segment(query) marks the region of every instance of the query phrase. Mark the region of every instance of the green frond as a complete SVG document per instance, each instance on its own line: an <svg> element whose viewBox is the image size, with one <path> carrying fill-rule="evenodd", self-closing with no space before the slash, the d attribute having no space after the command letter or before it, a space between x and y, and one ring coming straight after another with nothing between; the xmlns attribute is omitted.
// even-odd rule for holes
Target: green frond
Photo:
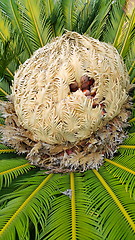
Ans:
<svg viewBox="0 0 135 240"><path fill-rule="evenodd" d="M15 159L16 158L6 159L2 159L2 157L1 156L0 163L0 188L5 187L10 185L14 178L17 178L18 176L23 174L30 170L31 169L36 167L34 166L29 164L26 160L21 158Z"/></svg>
<svg viewBox="0 0 135 240"><path fill-rule="evenodd" d="M0 126L4 125L5 121L4 118L0 117Z"/></svg>
<svg viewBox="0 0 135 240"><path fill-rule="evenodd" d="M71 208L72 222L72 239L75 240L76 238L76 213L75 198L75 186L74 177L74 173L72 172L71 171L70 176L71 188L72 192L71 201Z"/></svg>
<svg viewBox="0 0 135 240"><path fill-rule="evenodd" d="M8 18L3 15L1 10L0 13L0 23L1 21L0 28L0 38L2 42L6 42L11 38L11 34L13 37L15 29L13 27L11 23L8 19ZM18 47L17 44L18 46L17 41L15 45L11 40L9 43L10 52L11 52L13 56L14 55L16 60L17 60L19 64L23 63L28 57L26 49L25 50L25 54L23 56L20 54L18 54L14 51L15 46L16 48L15 50L17 50L19 53L18 49L19 45ZM14 66L10 66L10 70L8 67L6 68L7 72L11 77L12 79L13 77L13 73L11 72L14 72ZM19 40L20 46L22 42L22 39L21 42L20 44L20 38ZM17 33L17 30L16 31ZM25 58L24 56L25 55Z"/></svg>
<svg viewBox="0 0 135 240"><path fill-rule="evenodd" d="M0 7L2 11L2 12L5 16L7 19L8 17L9 23L10 21L14 29L17 29L21 34L24 41L25 47L27 51L27 58L31 55L33 51L32 50L30 42L27 37L27 36L23 30L23 26L21 22L21 16L18 10L18 5L17 1L11 0L4 0L0 1Z"/></svg>
<svg viewBox="0 0 135 240"><path fill-rule="evenodd" d="M119 46L119 38L121 34L123 27L125 19L125 13L126 12L122 11L122 15L118 23L120 24L118 25L116 29L114 27L113 26L112 24L112 28L116 30L114 31L116 31L117 28L117 31L114 35L115 39L114 37L113 44L113 46L116 48L120 47Z"/></svg>
<svg viewBox="0 0 135 240"><path fill-rule="evenodd" d="M12 31L10 36L9 39L5 40L0 40L0 97L4 100L6 100L5 96L11 93L10 84L11 86L11 80L13 79L13 75L12 73L13 72L18 68L20 61L18 58L18 57L24 50L23 46L24 48L23 42L21 37L22 36L15 32L17 31ZM11 71L8 69L12 69L12 71L12 72ZM13 49L14 47L14 51Z"/></svg>
<svg viewBox="0 0 135 240"><path fill-rule="evenodd" d="M107 1L107 2L103 0L100 3L100 7L101 5L99 12L97 16L97 19L96 24L93 25L91 31L90 36L91 36L98 39L102 39L103 38L102 34L103 36L104 30L105 28L110 15L110 13L112 6L112 1Z"/></svg>
<svg viewBox="0 0 135 240"><path fill-rule="evenodd" d="M57 175L53 176L51 174L46 177L44 175L40 176L38 174L31 178L30 185L26 187L20 191L16 191L11 194L10 195L10 199L7 204L2 210L1 208L0 225L0 237L4 240L12 240L16 239L16 232L18 236L18 239L30 239L30 234L29 223L31 222L34 227L35 235L37 236L38 235L37 228L40 224L42 231L44 227L44 224L46 220L50 206L50 201L52 198L53 191L56 189L56 185L55 181L58 177ZM7 194L7 198L8 200L8 196Z"/></svg>
<svg viewBox="0 0 135 240"><path fill-rule="evenodd" d="M135 83L135 76L131 82L132 84ZM135 100L135 95L134 98ZM135 63L134 64L135 66Z"/></svg>
<svg viewBox="0 0 135 240"><path fill-rule="evenodd" d="M130 125L133 126L135 125L135 118L131 118L133 119L129 120Z"/></svg>
<svg viewBox="0 0 135 240"><path fill-rule="evenodd" d="M129 134L129 137L124 141L122 145L119 145L119 151L118 149L119 152L127 155L131 154L135 154L135 133L133 133Z"/></svg>
<svg viewBox="0 0 135 240"><path fill-rule="evenodd" d="M134 66L135 46L134 42L135 36L135 9L134 9L130 18L126 15L124 8L125 6L123 5L127 2L124 0L119 0L121 1L116 1L112 4L109 12L109 16L106 17L106 21L105 26L102 33L101 40L113 44L114 48L115 46L119 52L122 56L125 62L127 68L129 72L131 82L132 82L134 77L135 71Z"/></svg>
<svg viewBox="0 0 135 240"><path fill-rule="evenodd" d="M0 99L3 100L7 100L6 97L7 95L11 94L11 91L9 82L5 79L4 78L1 82L0 80Z"/></svg>
<svg viewBox="0 0 135 240"><path fill-rule="evenodd" d="M1 100L6 101L7 100L6 97L9 94L4 90L5 88L8 88L8 90L11 90L9 89L10 86L9 86L9 83L7 81L4 81L3 84L1 84L1 82L0 82L0 85L2 85L2 88L0 87L0 98ZM3 85L5 86L3 87ZM3 88L4 88L4 89Z"/></svg>
<svg viewBox="0 0 135 240"><path fill-rule="evenodd" d="M39 171L39 168L32 168L30 169L28 170L30 171L24 172L24 174L19 175L11 181L10 185L5 187L3 182L3 186L0 190L0 206L2 206L6 204L7 203L10 198L9 194L11 194L15 191L20 191L28 186L27 182L24 183L24 179L25 180L32 177ZM8 200L7 199L7 193L8 195ZM12 195L11 198L12 200Z"/></svg>
<svg viewBox="0 0 135 240"><path fill-rule="evenodd" d="M83 175L76 173L76 174L72 173L69 175L65 175L60 178L58 182L58 186L57 186L59 190L55 193L55 197L52 202L52 207L49 213L47 224L45 231L45 233L40 235L40 239L47 239L51 240L56 239L83 239L102 239L102 236L99 230L98 222L95 214L91 215L86 214L86 209L88 204L90 204L90 198L86 195L83 180ZM72 190L72 194L71 199L66 195L60 192L66 193L64 192L68 189Z"/></svg>
<svg viewBox="0 0 135 240"><path fill-rule="evenodd" d="M132 127L132 123L134 126L135 118L135 108L133 103L133 105L131 115L129 121L129 122ZM134 103L135 97L135 91L134 89L133 101Z"/></svg>
<svg viewBox="0 0 135 240"><path fill-rule="evenodd" d="M128 25L124 27L127 29L124 29L123 38L124 38L121 44L120 54L121 54L124 60L127 55L127 53L130 49L130 47L133 42L135 38L135 8L132 13L131 18L128 20L127 21L125 25Z"/></svg>
<svg viewBox="0 0 135 240"><path fill-rule="evenodd" d="M44 38L44 44L48 43L53 37L60 36L64 31L64 19L62 9L62 1L58 1L50 0L52 1L45 0L47 1L42 1L43 6L42 4L41 18L43 33L45 37Z"/></svg>
<svg viewBox="0 0 135 240"><path fill-rule="evenodd" d="M127 2L124 0L121 0L113 2L113 5L111 2L110 10L106 20L106 22L103 33L102 34L102 40L106 42L108 42L112 44L117 48L118 46L118 40L120 36L123 26L125 19L125 11L124 13L122 6Z"/></svg>
<svg viewBox="0 0 135 240"><path fill-rule="evenodd" d="M60 235L61 237L62 235L63 239L71 239L72 234L71 219L71 201L69 197L61 193L60 191L64 192L65 191L68 189L70 189L70 176L68 175L64 175L59 179L57 187L61 190L55 189L58 190L53 193L55 197L52 202L51 205L51 209L50 209L46 225L46 227L45 231L41 233L40 238L41 239L60 239Z"/></svg>
<svg viewBox="0 0 135 240"><path fill-rule="evenodd" d="M7 73L9 74L12 79L14 75L13 74L7 67L6 69Z"/></svg>
<svg viewBox="0 0 135 240"><path fill-rule="evenodd" d="M118 156L120 157L115 157L111 160L107 159L105 159L105 166L107 170L108 171L121 182L125 187L126 191L126 193L129 189L130 197L133 197L135 201L135 155L131 155L127 156L123 155Z"/></svg>
<svg viewBox="0 0 135 240"><path fill-rule="evenodd" d="M37 50L39 47L43 47L44 45L44 37L42 29L42 23L40 19L40 16L42 5L39 0L37 1L27 0L21 0L19 3L19 9L22 14L22 22L24 27L23 28L25 32L30 40L33 46L33 51Z"/></svg>
<svg viewBox="0 0 135 240"><path fill-rule="evenodd" d="M0 39L2 42L6 42L9 38L10 40L10 37L12 30L11 24L8 20L8 19L3 16L2 11L0 11L0 24L1 22L0 27ZM6 70L10 77L13 78L13 73L8 69L10 68L6 67ZM10 49L13 53L14 51L11 45L11 41L10 44ZM15 55L16 58L21 65L21 63L19 59L18 56Z"/></svg>
<svg viewBox="0 0 135 240"><path fill-rule="evenodd" d="M114 239L122 239L120 240L128 239L132 239L134 238L135 230L135 215L134 200L129 198L129 197L128 193L125 193L125 189L124 188L111 174L107 173L106 169L103 167L101 167L98 173L96 170L88 171L85 175L86 184L87 192L90 196L92 201L92 203L88 208L88 212L93 208L97 209L100 217L100 223L102 227L102 229L104 233L104 238L109 240ZM120 221L118 220L121 219Z"/></svg>
<svg viewBox="0 0 135 240"><path fill-rule="evenodd" d="M135 110L134 106L133 106L131 114L129 121L130 125L133 126L135 125ZM135 97L135 95L133 98L133 102Z"/></svg>
<svg viewBox="0 0 135 240"><path fill-rule="evenodd" d="M135 145L135 133L129 134L129 137L124 141L124 145Z"/></svg>
<svg viewBox="0 0 135 240"><path fill-rule="evenodd" d="M4 153L8 153L15 152L15 150L10 148L11 147L8 147L2 144L0 144L0 154Z"/></svg>
<svg viewBox="0 0 135 240"><path fill-rule="evenodd" d="M135 152L135 146L129 145L120 145L119 148L119 152L127 155L132 154L134 154Z"/></svg>
<svg viewBox="0 0 135 240"><path fill-rule="evenodd" d="M135 122L132 126L131 124L132 127L130 127L129 132L130 134L135 133Z"/></svg>
<svg viewBox="0 0 135 240"><path fill-rule="evenodd" d="M135 66L135 61L134 61L131 66L128 72L129 75L131 75L131 73ZM134 83L135 82L135 78L134 77L132 83Z"/></svg>
<svg viewBox="0 0 135 240"><path fill-rule="evenodd" d="M0 87L0 92L4 94L4 95L8 95L7 92L6 92L1 88Z"/></svg>
<svg viewBox="0 0 135 240"><path fill-rule="evenodd" d="M70 1L62 1L62 7L64 19L64 27L68 30L73 31L75 25L77 20L77 9L75 3L77 1L73 0L68 0Z"/></svg>
<svg viewBox="0 0 135 240"><path fill-rule="evenodd" d="M1 10L0 12L0 24L1 22L0 27L0 38L2 41L6 41L8 37L9 38L10 37L11 25L11 24L3 15Z"/></svg>
<svg viewBox="0 0 135 240"><path fill-rule="evenodd" d="M95 23L96 26L96 22L98 18L98 14L100 10L100 3L101 1L99 0L95 0L97 1L88 1L87 3L83 4L80 11L77 16L77 20L75 25L73 29L73 31L75 31L81 34L85 33L86 35L86 33L90 35L91 35L91 31L92 27Z"/></svg>
<svg viewBox="0 0 135 240"><path fill-rule="evenodd" d="M130 77L130 82L133 83L135 82L135 56L134 58L135 54L135 39L133 36L133 41L131 43L129 47L129 51L128 49L127 54L125 59L125 63L128 70L128 73ZM133 34L135 35L135 29ZM134 29L135 27L135 22L134 24Z"/></svg>

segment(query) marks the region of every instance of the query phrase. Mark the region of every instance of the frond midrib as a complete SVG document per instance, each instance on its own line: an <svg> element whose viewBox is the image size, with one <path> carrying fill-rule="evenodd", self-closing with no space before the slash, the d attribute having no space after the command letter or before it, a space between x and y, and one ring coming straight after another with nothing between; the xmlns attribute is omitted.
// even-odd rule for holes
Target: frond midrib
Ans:
<svg viewBox="0 0 135 240"><path fill-rule="evenodd" d="M113 165L117 166L117 167L122 169L134 175L135 175L135 171L132 170L122 165L110 160L105 158L104 160L107 162L111 163Z"/></svg>
<svg viewBox="0 0 135 240"><path fill-rule="evenodd" d="M26 164L21 165L11 169L1 172L0 171L0 175L2 175L7 174L16 170L18 170L22 168L25 168L26 166L30 166L30 163L26 163Z"/></svg>
<svg viewBox="0 0 135 240"><path fill-rule="evenodd" d="M74 174L72 171L70 174L71 187L72 191L71 203L72 215L72 240L76 240L76 223L75 208L75 193L74 178Z"/></svg>
<svg viewBox="0 0 135 240"><path fill-rule="evenodd" d="M14 214L5 225L1 231L0 232L0 237L1 237L3 233L7 230L8 227L19 214L32 199L39 191L44 185L52 176L54 174L51 174L47 176L43 181L35 190L23 203Z"/></svg>
<svg viewBox="0 0 135 240"><path fill-rule="evenodd" d="M121 203L115 194L109 186L102 177L99 173L100 172L98 172L94 169L92 170L96 176L102 184L106 190L112 198L113 199L115 203L118 207L120 210L122 214L122 216L123 214L125 218L131 227L134 232L135 232L135 225L131 218Z"/></svg>

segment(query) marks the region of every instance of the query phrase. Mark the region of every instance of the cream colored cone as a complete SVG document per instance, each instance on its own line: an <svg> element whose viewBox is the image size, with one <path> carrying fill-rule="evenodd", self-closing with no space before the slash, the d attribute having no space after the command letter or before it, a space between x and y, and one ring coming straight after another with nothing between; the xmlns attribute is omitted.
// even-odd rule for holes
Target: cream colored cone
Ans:
<svg viewBox="0 0 135 240"><path fill-rule="evenodd" d="M130 86L129 77L121 56L113 46L99 41L90 37L83 36L75 32L71 32L67 31L63 36L55 38L52 42L37 50L32 57L19 67L15 74L12 88L11 105L15 109L14 116L17 120L16 125L19 125L23 132L27 132L30 138L33 143L29 144L31 153L26 146L24 152L29 152L27 158L35 164L52 169L56 165L56 169L77 169L85 171L89 168L93 167L97 168L104 156L103 152L107 153L110 147L112 156L115 149L114 138L111 143L113 146L111 149L108 137L112 138L112 134L103 137L108 132L107 124L109 123L112 129L117 116L123 120L119 123L115 124L116 129L119 124L123 135L122 140L125 136L122 127L122 121L126 121L129 116L129 112L124 109L129 100L128 93ZM94 79L94 84L90 88L90 96L86 97L81 86L81 77L85 75L90 79ZM98 140L97 133L101 134L102 131L101 144L96 143L92 144L91 139ZM70 84L77 82L78 89L74 92L71 91ZM21 153L20 146L14 143L13 146ZM87 146L85 149L81 143L86 140ZM57 148L61 149L57 152L53 152L52 148ZM69 149L73 150L70 155L66 153ZM38 155L38 149L47 149L42 151ZM80 146L78 151L73 148ZM27 145L26 140L22 143ZM43 156L47 153L47 157ZM9 141L5 140L6 144Z"/></svg>

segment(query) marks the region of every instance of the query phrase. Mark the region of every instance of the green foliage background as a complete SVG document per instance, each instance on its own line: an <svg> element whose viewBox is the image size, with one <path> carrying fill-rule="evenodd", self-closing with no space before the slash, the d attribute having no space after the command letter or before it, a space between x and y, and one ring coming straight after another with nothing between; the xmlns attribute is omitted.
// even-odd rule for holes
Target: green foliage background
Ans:
<svg viewBox="0 0 135 240"><path fill-rule="evenodd" d="M133 99L133 108L129 121L130 125L127 129L129 136L120 147L113 159L104 159L104 164L98 171L92 170L83 173L57 174L46 174L45 170L41 170L37 167L31 165L25 160L25 156L18 156L13 149L0 144L0 222L0 239L5 240L12 240L19 239L31 240L36 239L40 240L47 239L51 240L59 239L63 240L76 239L80 240L84 239L127 240L135 239L135 91L131 91ZM135 9L133 9L132 14L128 15L127 13L125 0L117 0L113 1L107 0L34 0L0 0L0 97L1 101L7 101L6 96L11 93L10 88L15 71L21 63L31 56L34 51L51 41L51 39L64 33L65 29L87 35L114 45L122 56L126 65L130 78L131 83L135 83ZM72 188L72 198L62 193ZM4 125L4 119L0 116L0 125Z"/></svg>

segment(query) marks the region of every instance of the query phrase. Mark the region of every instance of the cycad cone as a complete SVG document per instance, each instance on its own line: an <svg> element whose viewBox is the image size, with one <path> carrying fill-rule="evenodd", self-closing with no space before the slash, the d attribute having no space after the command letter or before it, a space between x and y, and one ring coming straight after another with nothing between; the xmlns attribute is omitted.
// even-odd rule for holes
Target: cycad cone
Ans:
<svg viewBox="0 0 135 240"><path fill-rule="evenodd" d="M53 170L57 169L84 170L95 167L97 168L103 158L104 154L107 154L105 139L109 142L107 136L101 137L97 141L97 134L105 133L106 136L109 123L111 127L111 136L113 135L112 131L113 125L117 129L116 118L125 122L129 116L125 109L128 99L128 93L130 85L128 73L123 62L122 58L114 47L110 45L89 37L83 36L75 32L71 32L67 31L63 36L56 38L50 43L36 51L32 57L19 67L15 74L12 90L12 100L19 124L25 130L30 133L32 141L37 145L32 145L31 152L29 152L28 157L33 163ZM87 98L81 88L80 78L85 75L94 80L94 88L96 93L93 98ZM74 92L70 92L70 85L76 81L78 85L78 90ZM12 144L19 151L21 151L16 144ZM102 114L102 106L104 106L104 114ZM69 149L72 149L71 154L68 154ZM96 107L92 106L96 103ZM123 130L120 131L124 134ZM91 149L89 145L92 145Z"/></svg>

